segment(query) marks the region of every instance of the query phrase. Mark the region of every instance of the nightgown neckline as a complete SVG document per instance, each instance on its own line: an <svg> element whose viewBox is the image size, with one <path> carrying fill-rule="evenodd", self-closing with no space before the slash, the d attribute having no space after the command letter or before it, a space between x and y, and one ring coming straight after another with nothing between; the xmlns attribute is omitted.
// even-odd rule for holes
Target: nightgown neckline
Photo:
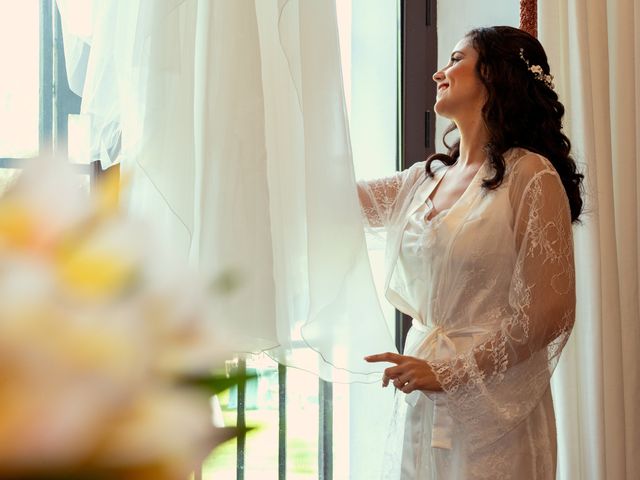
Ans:
<svg viewBox="0 0 640 480"><path fill-rule="evenodd" d="M461 205L471 193L481 174L485 169L488 160L486 156L482 163L463 192L449 208L439 211L430 219L428 219L423 216L423 220L427 226L439 217L441 222L442 221ZM427 202L432 202L431 197L434 192L445 176L450 166L446 166L437 180L430 185L424 197L424 201L420 203L414 208L413 213L418 209L421 204L427 204Z"/></svg>
<svg viewBox="0 0 640 480"><path fill-rule="evenodd" d="M427 218L432 212L434 210L434 206L430 196L428 197L425 203L426 203L427 210L423 215L422 213L422 218L424 225L429 226L434 225L434 223L438 221L438 219L447 213L451 209L449 208L438 211L430 218Z"/></svg>

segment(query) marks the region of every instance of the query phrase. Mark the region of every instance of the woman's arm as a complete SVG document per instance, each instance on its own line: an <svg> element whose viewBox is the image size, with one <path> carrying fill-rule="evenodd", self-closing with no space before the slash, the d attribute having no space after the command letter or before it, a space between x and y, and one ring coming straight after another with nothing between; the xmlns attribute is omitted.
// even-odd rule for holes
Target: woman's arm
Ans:
<svg viewBox="0 0 640 480"><path fill-rule="evenodd" d="M500 382L507 369L526 361L542 352L548 361L558 356L574 324L575 306L575 281L572 230L569 206L562 183L553 170L544 170L535 173L530 179L517 205L515 224L517 258L512 278L508 305L503 313L503 320L500 328L470 352L455 359L431 363L443 388L460 388L460 385L474 383L480 379L484 382Z"/></svg>
<svg viewBox="0 0 640 480"><path fill-rule="evenodd" d="M420 162L407 169L388 177L367 181L357 181L357 191L362 213L366 223L370 227L383 227L387 225L391 214L396 205L399 193L408 183L416 179L419 173L424 167L424 162Z"/></svg>

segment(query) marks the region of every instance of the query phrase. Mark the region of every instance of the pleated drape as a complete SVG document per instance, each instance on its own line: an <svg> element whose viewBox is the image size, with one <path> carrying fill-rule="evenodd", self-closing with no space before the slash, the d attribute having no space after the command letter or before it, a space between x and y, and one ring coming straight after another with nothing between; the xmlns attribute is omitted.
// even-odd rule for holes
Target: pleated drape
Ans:
<svg viewBox="0 0 640 480"><path fill-rule="evenodd" d="M575 228L578 305L574 332L554 378L554 392L559 428L559 479L633 479L640 469L640 414L636 406L640 395L640 375L639 272L638 253L639 241L640 123L640 8L634 0L540 0L539 24L540 38L549 55L558 91L567 109L565 129L573 142L573 151L586 174L586 211L582 225Z"/></svg>

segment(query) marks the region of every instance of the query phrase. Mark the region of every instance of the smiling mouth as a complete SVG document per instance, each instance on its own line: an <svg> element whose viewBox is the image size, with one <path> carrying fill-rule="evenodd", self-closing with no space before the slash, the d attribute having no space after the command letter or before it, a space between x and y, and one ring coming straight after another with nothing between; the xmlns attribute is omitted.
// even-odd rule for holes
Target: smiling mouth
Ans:
<svg viewBox="0 0 640 480"><path fill-rule="evenodd" d="M443 84L438 87L438 91L441 91L447 88L448 88L449 85L447 84Z"/></svg>

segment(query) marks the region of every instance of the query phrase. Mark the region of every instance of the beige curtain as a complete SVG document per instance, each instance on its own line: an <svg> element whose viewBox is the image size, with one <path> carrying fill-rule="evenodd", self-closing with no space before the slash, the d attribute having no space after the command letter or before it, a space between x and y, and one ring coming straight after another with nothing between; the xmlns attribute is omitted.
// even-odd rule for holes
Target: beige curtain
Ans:
<svg viewBox="0 0 640 480"><path fill-rule="evenodd" d="M634 479L640 470L640 416L638 408L640 381L640 326L638 322L639 274L638 251L639 229L638 206L639 198L640 77L640 5L634 0L539 0L539 37L548 52L558 91L567 109L566 129L573 143L575 156L582 163L586 176L587 207L583 225L575 228L578 304L576 325L569 347L564 353L553 383L559 435L559 479Z"/></svg>

